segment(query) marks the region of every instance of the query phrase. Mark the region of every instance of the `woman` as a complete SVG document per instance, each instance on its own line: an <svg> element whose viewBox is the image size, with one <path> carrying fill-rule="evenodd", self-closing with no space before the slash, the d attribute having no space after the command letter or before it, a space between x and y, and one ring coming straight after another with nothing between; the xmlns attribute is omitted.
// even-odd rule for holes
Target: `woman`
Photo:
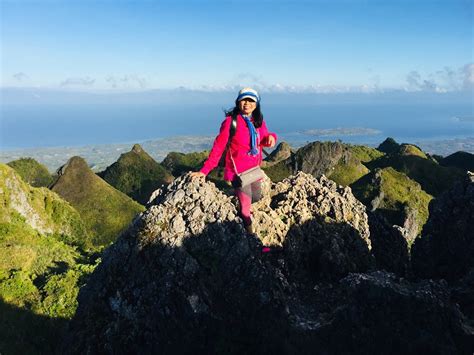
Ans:
<svg viewBox="0 0 474 355"><path fill-rule="evenodd" d="M208 157L200 171L191 173L192 178L203 178L217 166L223 153L229 144L225 158L224 179L232 183L240 203L240 214L247 232L253 235L253 231L250 207L251 203L259 200L261 193L261 179L246 186L241 186L237 175L253 167L259 166L262 160L262 147L273 147L277 139L276 134L268 132L260 107L260 97L255 89L245 88L239 91L233 110L226 112L226 119L221 123L220 133L216 138ZM236 127L234 135L229 142L231 126L233 117L236 117Z"/></svg>

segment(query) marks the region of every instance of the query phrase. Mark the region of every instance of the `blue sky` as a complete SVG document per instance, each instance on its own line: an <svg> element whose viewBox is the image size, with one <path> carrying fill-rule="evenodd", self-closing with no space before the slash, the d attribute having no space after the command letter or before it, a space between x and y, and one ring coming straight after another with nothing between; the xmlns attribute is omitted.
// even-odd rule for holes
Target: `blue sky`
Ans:
<svg viewBox="0 0 474 355"><path fill-rule="evenodd" d="M243 85L251 85L263 90L284 90L328 92L353 91L368 92L391 89L414 91L453 91L472 90L474 81L473 38L473 0L364 1L360 0L306 1L207 1L89 1L45 1L1 0L1 19L2 65L1 87L28 87L94 91L106 90L111 91L184 88L212 90L223 90Z"/></svg>

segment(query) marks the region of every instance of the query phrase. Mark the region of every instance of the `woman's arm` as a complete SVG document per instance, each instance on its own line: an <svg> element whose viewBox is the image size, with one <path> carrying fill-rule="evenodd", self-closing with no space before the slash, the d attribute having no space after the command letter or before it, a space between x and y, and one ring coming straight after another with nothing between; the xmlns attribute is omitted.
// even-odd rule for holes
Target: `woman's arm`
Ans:
<svg viewBox="0 0 474 355"><path fill-rule="evenodd" d="M215 139L211 150L207 159L204 163L200 171L202 173L207 176L219 163L221 157L227 145L229 138L230 130L230 126L232 118L229 116L222 122L219 134Z"/></svg>
<svg viewBox="0 0 474 355"><path fill-rule="evenodd" d="M276 143L277 139L277 135L274 133L269 133L266 124L264 120L260 129L261 137L261 145L265 147L273 147Z"/></svg>

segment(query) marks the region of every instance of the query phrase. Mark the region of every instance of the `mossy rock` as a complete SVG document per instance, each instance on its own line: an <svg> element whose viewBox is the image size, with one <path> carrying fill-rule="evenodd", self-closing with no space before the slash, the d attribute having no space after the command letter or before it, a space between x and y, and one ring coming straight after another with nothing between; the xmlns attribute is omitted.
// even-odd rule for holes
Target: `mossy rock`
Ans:
<svg viewBox="0 0 474 355"><path fill-rule="evenodd" d="M85 224L92 233L92 242L95 247L107 246L114 241L118 236L130 223L138 213L144 211L144 207L136 202L120 191L116 189L92 172L85 161L80 157L73 157L62 167L58 171L58 179L52 186L52 190L57 193L74 207L80 214Z"/></svg>
<svg viewBox="0 0 474 355"><path fill-rule="evenodd" d="M354 157L363 163L367 163L382 157L386 154L374 148L369 147L361 145L352 145L348 144L347 147L351 153L353 157Z"/></svg>
<svg viewBox="0 0 474 355"><path fill-rule="evenodd" d="M402 226L405 219L407 211L415 211L415 215L418 234L420 233L429 216L428 206L433 197L424 191L418 183L402 173L390 167L382 169L379 169L367 175L355 183L351 185L354 195L370 209L375 209L380 213L392 224Z"/></svg>
<svg viewBox="0 0 474 355"><path fill-rule="evenodd" d="M431 195L436 196L453 186L454 183L464 178L464 172L460 169L441 166L430 159L416 155L402 155L396 154L382 157L365 164L371 169L391 167L407 176L421 185L422 189Z"/></svg>
<svg viewBox="0 0 474 355"><path fill-rule="evenodd" d="M418 147L414 145L410 144L402 144L399 149L397 153L398 154L404 156L409 156L409 155L413 156L417 156L426 159L428 158L426 154Z"/></svg>
<svg viewBox="0 0 474 355"><path fill-rule="evenodd" d="M172 174L145 152L140 145L135 144L130 152L121 155L119 159L104 171L98 174L101 177L108 183L141 204L147 203L150 196L155 190L165 184L170 183L173 179Z"/></svg>
<svg viewBox="0 0 474 355"><path fill-rule="evenodd" d="M311 174L317 177L324 174L339 184L344 186L348 186L362 177L370 171L362 162L369 162L385 155L373 148L357 145L346 145L339 142L313 142L301 148L294 154L284 160L271 165L264 165L264 170L273 182L278 182L289 176L293 173L295 168Z"/></svg>
<svg viewBox="0 0 474 355"><path fill-rule="evenodd" d="M22 178L27 183L34 187L47 187L54 181L52 176L46 167L35 160L31 158L22 158L10 162L6 164L14 169Z"/></svg>
<svg viewBox="0 0 474 355"><path fill-rule="evenodd" d="M338 163L332 169L328 174L328 178L343 186L348 186L361 178L369 172L369 169L365 166L359 160L354 157L340 159Z"/></svg>

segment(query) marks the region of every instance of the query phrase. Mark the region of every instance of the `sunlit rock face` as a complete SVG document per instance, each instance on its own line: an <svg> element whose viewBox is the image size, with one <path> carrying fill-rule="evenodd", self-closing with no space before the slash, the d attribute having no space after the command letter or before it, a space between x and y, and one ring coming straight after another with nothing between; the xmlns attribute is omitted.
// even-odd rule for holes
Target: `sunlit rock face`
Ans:
<svg viewBox="0 0 474 355"><path fill-rule="evenodd" d="M200 180L192 180L186 175L154 193L148 207L104 254L103 261L79 296L79 309L61 349L71 353L274 353L353 352L389 352L393 347L402 352L437 349L452 353L466 348L471 340L463 324L463 317L450 302L445 282L428 282L411 284L385 272L373 272L373 259L370 253L369 229L364 208L352 195L349 189L342 188L322 176L319 180L302 172L273 186L266 182L264 198L254 206L254 219L258 236L245 235L233 198L224 195L211 183ZM263 245L271 245L271 252L262 252Z"/></svg>

